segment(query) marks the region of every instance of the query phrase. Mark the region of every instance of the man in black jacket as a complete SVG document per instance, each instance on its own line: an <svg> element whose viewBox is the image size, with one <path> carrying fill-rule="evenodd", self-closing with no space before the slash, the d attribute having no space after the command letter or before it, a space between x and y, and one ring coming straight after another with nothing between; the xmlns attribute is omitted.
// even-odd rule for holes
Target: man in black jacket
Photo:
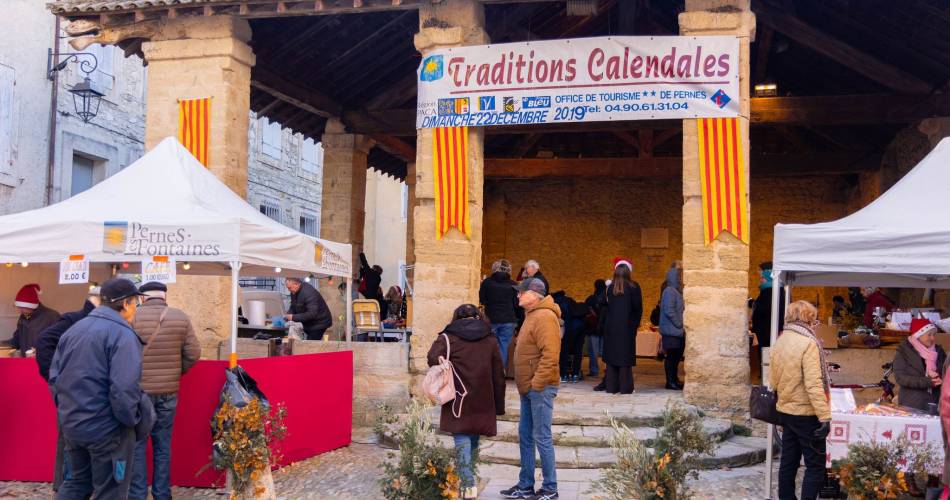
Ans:
<svg viewBox="0 0 950 500"><path fill-rule="evenodd" d="M286 320L302 323L307 336L308 340L321 340L326 330L332 326L332 315L322 295L311 285L303 282L298 278L286 278L286 285L291 294L290 308L285 316Z"/></svg>
<svg viewBox="0 0 950 500"><path fill-rule="evenodd" d="M518 299L516 290L512 288L517 284L511 279L511 265L507 260L501 259L492 264L492 275L482 281L479 292L479 301L484 307L493 331L498 341L503 363L507 368L509 347L518 321Z"/></svg>
<svg viewBox="0 0 950 500"><path fill-rule="evenodd" d="M74 324L85 317L93 310L100 305L99 286L89 288L89 294L81 310L66 313L62 315L58 321L41 332L36 343L36 359L40 374L48 383L50 366L61 336ZM65 466L65 443L60 426L57 425L58 430L56 460L54 468L54 475L53 490L57 492L64 479L66 471Z"/></svg>

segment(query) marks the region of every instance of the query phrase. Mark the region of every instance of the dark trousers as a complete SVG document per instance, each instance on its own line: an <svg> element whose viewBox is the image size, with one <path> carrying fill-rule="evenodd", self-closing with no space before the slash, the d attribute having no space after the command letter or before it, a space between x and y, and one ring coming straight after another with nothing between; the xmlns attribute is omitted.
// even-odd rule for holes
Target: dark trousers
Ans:
<svg viewBox="0 0 950 500"><path fill-rule="evenodd" d="M798 416L779 413L783 430L781 442L782 446L779 473L779 500L796 500L795 491L796 474L803 456L806 469L803 480L801 495L801 500L812 500L818 497L819 490L825 479L825 468L826 446L825 440L814 439L814 433L820 426L817 416Z"/></svg>
<svg viewBox="0 0 950 500"><path fill-rule="evenodd" d="M150 434L152 443L153 465L152 496L154 500L168 500L172 499L170 479L170 464L173 423L177 406L177 393L167 395L150 395L156 415L156 420ZM148 485L146 452L148 438L136 444L129 498L136 500L146 500L148 496Z"/></svg>
<svg viewBox="0 0 950 500"><path fill-rule="evenodd" d="M581 364L583 356L583 349L585 336L582 330L578 332L566 332L561 342L560 363L560 375L564 376L581 375Z"/></svg>
<svg viewBox="0 0 950 500"><path fill-rule="evenodd" d="M683 358L684 348L679 348L677 349L666 349L665 352L664 366L666 375L666 380L667 384L679 384L678 373L680 364Z"/></svg>
<svg viewBox="0 0 950 500"><path fill-rule="evenodd" d="M305 330L306 335L308 340L322 340L323 336L327 329L317 329L315 330Z"/></svg>
<svg viewBox="0 0 950 500"><path fill-rule="evenodd" d="M77 500L91 498L95 500L127 499L132 475L131 469L135 444L135 432L133 428L121 427L101 440L90 443L79 443L66 439L68 476L55 495L56 500Z"/></svg>
<svg viewBox="0 0 950 500"><path fill-rule="evenodd" d="M613 394L619 393L622 394L629 394L633 393L634 387L634 382L632 370L632 366L628 365L624 366L617 366L608 363L606 366L606 374L605 378L606 392Z"/></svg>

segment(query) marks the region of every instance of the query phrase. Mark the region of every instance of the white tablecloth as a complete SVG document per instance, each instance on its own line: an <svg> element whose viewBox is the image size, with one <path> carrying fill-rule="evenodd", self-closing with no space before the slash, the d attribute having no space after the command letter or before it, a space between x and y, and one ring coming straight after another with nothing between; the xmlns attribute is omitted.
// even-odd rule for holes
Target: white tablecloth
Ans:
<svg viewBox="0 0 950 500"><path fill-rule="evenodd" d="M899 438L901 434L906 434L912 443L932 443L941 464L944 457L941 430L941 422L939 418L930 416L914 417L879 416L832 412L831 430L827 440L826 460L829 467L833 460L845 458L848 452L848 444L875 441L879 443L893 440Z"/></svg>

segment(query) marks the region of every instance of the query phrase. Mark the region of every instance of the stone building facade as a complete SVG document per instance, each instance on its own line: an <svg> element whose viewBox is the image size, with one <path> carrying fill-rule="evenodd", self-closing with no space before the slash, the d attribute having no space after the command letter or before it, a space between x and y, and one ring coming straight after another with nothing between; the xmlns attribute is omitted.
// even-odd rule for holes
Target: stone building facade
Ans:
<svg viewBox="0 0 950 500"><path fill-rule="evenodd" d="M97 117L85 124L76 114L71 88L86 76L75 62L70 62L57 76L55 115L51 116L54 82L47 79L47 50L53 48L64 55L76 52L60 39L63 33L56 33L57 22L42 3L28 0L13 0L7 7L10 18L18 21L9 23L10 36L0 42L0 215L37 208L69 198L122 169L140 156L144 150L143 138L145 132L144 105L146 70L140 57L127 57L115 46L92 45L84 51L92 54L98 62L97 68L88 77L103 94ZM92 60L84 55L82 60Z"/></svg>

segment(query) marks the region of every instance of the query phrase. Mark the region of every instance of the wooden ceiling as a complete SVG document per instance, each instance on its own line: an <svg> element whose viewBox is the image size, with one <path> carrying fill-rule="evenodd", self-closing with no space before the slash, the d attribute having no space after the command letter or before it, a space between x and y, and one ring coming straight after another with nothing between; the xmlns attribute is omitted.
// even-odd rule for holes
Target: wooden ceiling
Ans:
<svg viewBox="0 0 950 500"><path fill-rule="evenodd" d="M950 116L950 100L946 95L950 66L950 1L928 0L752 0L759 32L752 48L752 83L775 82L782 97L753 100L752 169L756 170L756 159L807 154L829 160L853 154L855 166L879 155L901 127L929 116ZM319 138L329 116L341 116L348 130L373 136L379 144L370 154L371 166L400 179L406 175L406 159L414 157L415 71L421 57L412 44L418 28L418 13L414 9L357 14L251 19L257 64L252 71L251 107L257 113L305 135ZM645 121L561 126L501 127L486 129L486 158L677 158L681 151L681 121ZM492 3L486 6L486 28L493 43L611 35L670 35L678 33L677 15L684 9L683 0L665 1L629 0L601 0L597 15L584 17L567 16L565 2Z"/></svg>

